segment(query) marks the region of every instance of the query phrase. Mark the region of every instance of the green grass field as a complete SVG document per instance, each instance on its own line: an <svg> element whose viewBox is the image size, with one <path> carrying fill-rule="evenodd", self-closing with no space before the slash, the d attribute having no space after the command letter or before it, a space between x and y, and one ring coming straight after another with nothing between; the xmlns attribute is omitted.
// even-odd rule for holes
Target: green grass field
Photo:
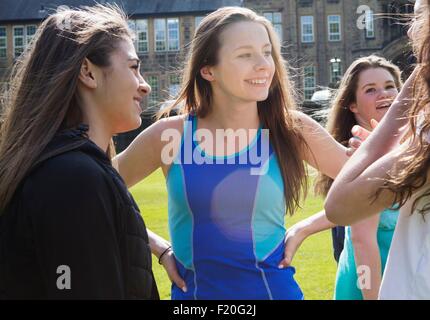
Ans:
<svg viewBox="0 0 430 320"><path fill-rule="evenodd" d="M296 255L292 265L296 268L296 273L295 277L303 291L306 299L330 300L333 293L336 269L336 264L333 258L330 231L326 231L309 238L305 241ZM131 192L139 206L145 221L147 227L156 233L168 239L167 214L167 197L165 181L161 169L157 171L140 183L132 188ZM303 205L303 209L297 213L294 217L286 217L287 227L317 212L322 209L322 199L310 195ZM153 256L153 268L160 293L161 299L170 299L170 282L164 270Z"/></svg>

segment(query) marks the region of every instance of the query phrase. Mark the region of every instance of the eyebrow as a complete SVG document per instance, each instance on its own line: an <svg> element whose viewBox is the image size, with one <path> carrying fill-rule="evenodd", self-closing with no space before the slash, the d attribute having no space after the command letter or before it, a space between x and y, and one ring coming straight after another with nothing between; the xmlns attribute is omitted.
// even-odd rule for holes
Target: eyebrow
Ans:
<svg viewBox="0 0 430 320"><path fill-rule="evenodd" d="M250 45L243 45L245 46L241 46L235 49L234 51L242 49L251 49L254 47ZM267 44L263 45L263 47L271 46L271 44L269 43L265 43Z"/></svg>
<svg viewBox="0 0 430 320"><path fill-rule="evenodd" d="M367 83L369 84L365 84L362 88L363 89L367 86L374 86L377 84L375 83ZM396 83L392 80L389 80L385 82L385 84L392 83Z"/></svg>

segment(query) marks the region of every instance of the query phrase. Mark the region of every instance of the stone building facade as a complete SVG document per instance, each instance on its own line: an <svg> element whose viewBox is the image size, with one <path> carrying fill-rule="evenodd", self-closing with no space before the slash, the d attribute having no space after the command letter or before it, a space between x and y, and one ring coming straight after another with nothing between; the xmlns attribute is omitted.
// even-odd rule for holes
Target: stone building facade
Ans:
<svg viewBox="0 0 430 320"><path fill-rule="evenodd" d="M149 98L145 101L144 126L150 123L152 115L162 101L172 98L178 91L180 84L180 72L187 47L198 24L204 16L222 6L241 6L250 8L269 19L273 24L281 39L283 47L283 55L292 67L292 76L302 100L310 99L315 91L327 87L334 87L350 63L358 57L375 53L386 57L394 62L407 72L408 58L411 54L406 34L406 27L403 22L413 10L413 4L408 0L254 0L206 0L202 1L158 0L144 1L132 0L100 1L101 2L115 2L124 8L130 18L130 25L137 33L136 48L142 62L142 73L153 89ZM71 7L94 4L93 0L44 0L40 1L14 0L1 0L0 5L0 82L5 82L10 68L32 38L39 23L51 12L61 4ZM138 130L124 137L124 145L141 130Z"/></svg>

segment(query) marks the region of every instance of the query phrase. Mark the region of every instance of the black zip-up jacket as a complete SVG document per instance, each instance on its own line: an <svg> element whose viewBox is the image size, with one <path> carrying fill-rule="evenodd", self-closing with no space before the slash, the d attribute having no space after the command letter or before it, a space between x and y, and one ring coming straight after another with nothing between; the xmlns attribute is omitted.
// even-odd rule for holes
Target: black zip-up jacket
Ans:
<svg viewBox="0 0 430 320"><path fill-rule="evenodd" d="M0 216L0 299L159 299L158 293L151 269L151 256L145 224L139 213L139 209L127 189L125 184L112 165L105 153L86 136L87 126L81 125L76 129L66 130L57 135L51 142L20 185L10 203Z"/></svg>

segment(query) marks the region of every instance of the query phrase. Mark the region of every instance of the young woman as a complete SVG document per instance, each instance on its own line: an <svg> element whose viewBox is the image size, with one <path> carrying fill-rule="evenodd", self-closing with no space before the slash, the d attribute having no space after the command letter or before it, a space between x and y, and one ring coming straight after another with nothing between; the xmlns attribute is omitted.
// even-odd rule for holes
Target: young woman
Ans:
<svg viewBox="0 0 430 320"><path fill-rule="evenodd" d="M146 229L137 207L120 176L111 165L113 149L112 138L114 134L134 129L140 126L140 100L151 91L139 72L139 63L124 14L117 7L100 5L79 10L64 10L51 15L41 24L31 45L15 65L1 122L0 147L0 299L115 299L128 298L157 299L158 295L151 269L151 256Z"/></svg>
<svg viewBox="0 0 430 320"><path fill-rule="evenodd" d="M351 129L355 126L360 126L362 131L372 131L372 121L379 122L387 111L402 85L399 68L383 58L375 56L369 56L355 60L345 73L334 101L327 124L328 130L336 140L343 144L353 144L355 138L352 136ZM336 278L335 299L346 299L350 300L365 299L377 299L379 286L387 257L397 218L398 212L386 209L377 216L364 222L358 223L346 228L346 233L344 249L341 253ZM286 250L289 263L304 239L313 234L335 226L325 217L325 211L321 212L292 226L288 232ZM333 181L330 177L320 175L317 180L316 189L319 193L326 195ZM367 266L371 271L373 278L369 280L374 284L370 287L360 282L359 288L357 274L361 273L362 266Z"/></svg>
<svg viewBox="0 0 430 320"><path fill-rule="evenodd" d="M344 168L330 189L325 206L328 218L338 224L349 224L365 218L370 219L384 208L397 203L401 206L400 213L381 286L379 299L427 299L430 295L430 225L426 216L429 206L429 184L428 179L429 157L429 134L430 120L428 111L429 93L429 63L430 59L429 0L415 2L415 11L416 17L409 32L418 61L417 66L396 100L385 117ZM413 135L399 146L405 132Z"/></svg>
<svg viewBox="0 0 430 320"><path fill-rule="evenodd" d="M173 282L172 299L303 299L303 294L294 279L295 268L284 266L285 212L293 214L306 184L305 161L333 178L347 160L346 148L339 144L317 123L295 109L291 85L280 52L280 44L269 21L248 9L236 7L226 7L213 12L203 19L194 36L180 94L173 107L183 104L182 115L160 120L141 133L125 151L117 156L119 171L129 187L161 167L167 179L169 224L173 252L162 239L155 239L154 247L165 248L161 261L165 266Z"/></svg>
<svg viewBox="0 0 430 320"><path fill-rule="evenodd" d="M351 131L354 126L358 125L367 130L372 131L371 120L379 122L387 111L402 85L399 68L383 58L375 56L370 56L357 59L352 63L345 73L334 101L327 124L328 130L336 140L345 145L353 138ZM384 210L379 216L364 222L358 223L346 228L345 235L344 248L340 256L336 278L335 299L346 299L351 300L364 299L376 299L378 294L380 280L385 264L398 215L398 211ZM316 215L305 220L290 228L290 231L295 237L288 237L287 248L295 251L294 245L300 245L304 238L316 232L328 229L333 226L325 217L324 210ZM375 278L374 285L370 288L363 283L357 286L358 275L363 265L368 266ZM315 187L319 193L326 195L333 181L330 177L320 175Z"/></svg>

